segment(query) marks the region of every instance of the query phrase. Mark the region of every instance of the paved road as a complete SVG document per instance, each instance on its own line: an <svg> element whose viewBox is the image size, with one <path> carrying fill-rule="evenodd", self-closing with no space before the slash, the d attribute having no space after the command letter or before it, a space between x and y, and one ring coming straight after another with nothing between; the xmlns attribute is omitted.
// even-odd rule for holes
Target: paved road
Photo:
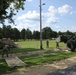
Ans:
<svg viewBox="0 0 76 75"><path fill-rule="evenodd" d="M75 66L62 70L51 73L46 74L49 75L76 75L76 66Z"/></svg>

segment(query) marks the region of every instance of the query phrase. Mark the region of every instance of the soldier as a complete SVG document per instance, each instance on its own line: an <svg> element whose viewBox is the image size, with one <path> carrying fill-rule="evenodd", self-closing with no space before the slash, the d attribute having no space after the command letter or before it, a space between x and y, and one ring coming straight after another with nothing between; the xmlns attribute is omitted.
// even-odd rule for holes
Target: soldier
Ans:
<svg viewBox="0 0 76 75"><path fill-rule="evenodd" d="M2 55L2 59L6 53L7 58L8 57L9 45L5 45L2 50L3 51Z"/></svg>
<svg viewBox="0 0 76 75"><path fill-rule="evenodd" d="M46 47L49 48L49 40L47 38L46 43Z"/></svg>
<svg viewBox="0 0 76 75"><path fill-rule="evenodd" d="M59 42L56 41L56 48L59 48Z"/></svg>
<svg viewBox="0 0 76 75"><path fill-rule="evenodd" d="M57 38L56 39L56 48L59 48L60 36Z"/></svg>

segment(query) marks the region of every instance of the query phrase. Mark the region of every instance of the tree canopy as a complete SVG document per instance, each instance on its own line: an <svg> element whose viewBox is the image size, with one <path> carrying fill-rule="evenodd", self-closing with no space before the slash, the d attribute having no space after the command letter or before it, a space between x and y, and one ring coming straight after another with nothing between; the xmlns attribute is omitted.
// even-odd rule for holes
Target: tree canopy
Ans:
<svg viewBox="0 0 76 75"><path fill-rule="evenodd" d="M27 0L0 0L0 23L4 25L5 20L7 19L9 22L10 23L14 23L13 16L17 14L16 13L21 9L24 10L24 2Z"/></svg>

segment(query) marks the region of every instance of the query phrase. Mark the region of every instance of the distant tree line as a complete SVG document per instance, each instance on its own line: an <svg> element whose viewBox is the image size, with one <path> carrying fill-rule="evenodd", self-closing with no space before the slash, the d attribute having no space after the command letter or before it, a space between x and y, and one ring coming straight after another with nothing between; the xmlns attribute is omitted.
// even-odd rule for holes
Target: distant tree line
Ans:
<svg viewBox="0 0 76 75"><path fill-rule="evenodd" d="M35 30L32 32L29 28L25 29L24 28L20 31L16 28L12 28L9 24L8 26L4 25L1 29L0 27L0 39L5 38L10 38L15 41L22 40L20 39L25 40L27 40L32 39L30 40L34 39L39 40L40 38L40 32ZM68 30L66 32L62 32L58 31L60 32L53 31L50 27L46 27L42 29L42 38L45 39L49 39L56 38L60 35L71 35L75 32L72 32Z"/></svg>

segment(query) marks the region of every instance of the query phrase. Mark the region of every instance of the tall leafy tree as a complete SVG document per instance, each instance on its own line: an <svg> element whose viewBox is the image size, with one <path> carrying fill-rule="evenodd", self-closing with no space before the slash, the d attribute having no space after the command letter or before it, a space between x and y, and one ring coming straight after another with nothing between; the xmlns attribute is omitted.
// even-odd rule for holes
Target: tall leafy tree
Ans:
<svg viewBox="0 0 76 75"><path fill-rule="evenodd" d="M5 19L6 20L7 18L10 23L14 23L13 16L16 15L17 12L21 9L25 10L24 9L24 4L25 0L0 0L0 24L1 22L4 26Z"/></svg>
<svg viewBox="0 0 76 75"><path fill-rule="evenodd" d="M73 33L71 31L67 30L65 34L66 35L72 35Z"/></svg>
<svg viewBox="0 0 76 75"><path fill-rule="evenodd" d="M26 38L26 31L27 30L23 29L21 31L21 39L25 40Z"/></svg>
<svg viewBox="0 0 76 75"><path fill-rule="evenodd" d="M27 29L26 33L27 32L26 36L28 40L31 39L32 39L32 33L29 29L28 27Z"/></svg>
<svg viewBox="0 0 76 75"><path fill-rule="evenodd" d="M45 27L45 29L44 27L42 31L43 39L48 39L52 38L52 29L49 27Z"/></svg>
<svg viewBox="0 0 76 75"><path fill-rule="evenodd" d="M52 33L52 38L56 38L58 34L56 33L58 32L54 31Z"/></svg>
<svg viewBox="0 0 76 75"><path fill-rule="evenodd" d="M58 34L59 35L63 35L63 32L59 31Z"/></svg>
<svg viewBox="0 0 76 75"><path fill-rule="evenodd" d="M34 29L33 34L33 39L40 39L40 32L39 31L35 31Z"/></svg>
<svg viewBox="0 0 76 75"><path fill-rule="evenodd" d="M1 32L4 38L11 38L12 40L14 32L10 25L6 26L5 24L1 30Z"/></svg>
<svg viewBox="0 0 76 75"><path fill-rule="evenodd" d="M20 39L20 31L16 28L13 29L14 33L13 36L14 34L14 40L17 41Z"/></svg>
<svg viewBox="0 0 76 75"><path fill-rule="evenodd" d="M1 27L0 29L0 39L2 39L3 38L2 29Z"/></svg>
<svg viewBox="0 0 76 75"><path fill-rule="evenodd" d="M6 26L6 32L5 30L6 34L5 33L6 37L6 38L10 38L12 34L11 33L11 29L12 29L10 25Z"/></svg>
<svg viewBox="0 0 76 75"><path fill-rule="evenodd" d="M5 37L6 39L7 28L5 24L2 29L2 33L3 37Z"/></svg>

